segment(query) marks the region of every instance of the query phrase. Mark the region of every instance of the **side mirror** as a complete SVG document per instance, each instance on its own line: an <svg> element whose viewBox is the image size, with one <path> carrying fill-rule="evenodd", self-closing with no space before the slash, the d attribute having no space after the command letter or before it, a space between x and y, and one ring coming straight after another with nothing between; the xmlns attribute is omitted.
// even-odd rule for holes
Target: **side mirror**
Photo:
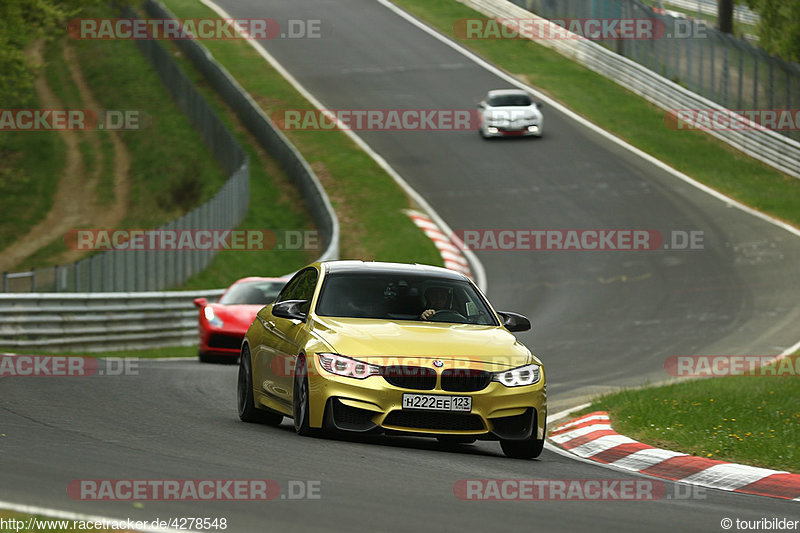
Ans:
<svg viewBox="0 0 800 533"><path fill-rule="evenodd" d="M537 109L541 110L543 108L543 104L540 102L538 102L534 105L536 105Z"/></svg>
<svg viewBox="0 0 800 533"><path fill-rule="evenodd" d="M481 109L485 109L487 105L485 101L482 101L478 103L477 107Z"/></svg>
<svg viewBox="0 0 800 533"><path fill-rule="evenodd" d="M194 305L199 308L202 308L207 305L208 301L206 298L197 298L193 300Z"/></svg>
<svg viewBox="0 0 800 533"><path fill-rule="evenodd" d="M308 303L308 300L285 300L274 305L271 311L273 316L281 318L292 319L299 320L305 322L307 315L306 313L302 311L302 307Z"/></svg>
<svg viewBox="0 0 800 533"><path fill-rule="evenodd" d="M504 326L508 331L512 332L527 331L531 329L531 324L528 318L521 314L510 312L498 312L498 314L501 318Z"/></svg>

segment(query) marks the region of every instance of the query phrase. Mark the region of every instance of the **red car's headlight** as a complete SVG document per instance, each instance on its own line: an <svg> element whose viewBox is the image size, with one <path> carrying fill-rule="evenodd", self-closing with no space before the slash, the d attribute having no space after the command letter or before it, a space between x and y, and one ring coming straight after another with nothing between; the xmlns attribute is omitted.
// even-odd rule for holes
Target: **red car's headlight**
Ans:
<svg viewBox="0 0 800 533"><path fill-rule="evenodd" d="M225 324L220 317L215 314L214 308L210 306L206 306L203 311L206 319L210 325L217 327L221 327Z"/></svg>
<svg viewBox="0 0 800 533"><path fill-rule="evenodd" d="M318 356L320 364L324 370L336 375L358 379L364 379L371 376L380 374L380 367L337 354L329 353L319 353Z"/></svg>

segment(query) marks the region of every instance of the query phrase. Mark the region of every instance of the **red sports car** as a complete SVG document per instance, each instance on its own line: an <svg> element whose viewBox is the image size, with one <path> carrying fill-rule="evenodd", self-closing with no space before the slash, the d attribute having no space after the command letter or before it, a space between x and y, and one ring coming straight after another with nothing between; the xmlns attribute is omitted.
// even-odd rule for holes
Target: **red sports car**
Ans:
<svg viewBox="0 0 800 533"><path fill-rule="evenodd" d="M238 360L244 335L261 308L267 304L272 303L289 278L246 277L237 281L224 292L217 303L208 303L207 298L196 298L193 303L200 309L199 318L199 340L198 355L201 362L229 362L234 363Z"/></svg>

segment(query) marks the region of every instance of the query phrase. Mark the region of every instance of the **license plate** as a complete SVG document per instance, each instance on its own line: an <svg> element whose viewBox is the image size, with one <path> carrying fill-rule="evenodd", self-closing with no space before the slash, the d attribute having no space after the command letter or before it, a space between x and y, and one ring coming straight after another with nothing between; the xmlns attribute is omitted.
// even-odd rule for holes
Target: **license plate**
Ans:
<svg viewBox="0 0 800 533"><path fill-rule="evenodd" d="M422 410L445 411L471 412L472 400L471 396L449 396L437 395L415 394L403 394L402 401L402 408L406 410Z"/></svg>

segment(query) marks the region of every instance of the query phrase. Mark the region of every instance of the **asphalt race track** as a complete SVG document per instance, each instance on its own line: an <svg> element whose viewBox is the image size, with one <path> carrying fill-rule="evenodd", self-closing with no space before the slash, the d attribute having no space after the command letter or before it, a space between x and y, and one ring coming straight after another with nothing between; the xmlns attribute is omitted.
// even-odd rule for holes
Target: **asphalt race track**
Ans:
<svg viewBox="0 0 800 533"><path fill-rule="evenodd" d="M632 531L720 531L720 519L800 518L800 507L795 503L706 489L703 498L634 502L482 502L457 500L452 489L457 480L494 478L579 479L644 479L546 452L536 461L505 459L496 442L446 448L432 440L353 438L329 440L296 437L289 419L279 428L239 423L235 409L236 367L200 364L194 361L140 362L137 375L60 379L0 378L0 499L111 517L148 519L187 516L227 517L230 531ZM535 327L519 337L545 361L552 411L578 404L583 396L619 386L666 379L664 360L674 354L777 354L800 338L800 240L786 231L729 206L649 164L546 106L544 138L485 142L474 132L361 132L361 136L429 201L453 229L648 229L704 232L704 249L635 252L499 251L477 252L487 271L489 297L497 308L527 314ZM333 109L470 109L487 90L508 84L371 0L224 0L219 4L236 18L303 19L321 19L322 39L270 40L262 44L324 105ZM299 501L175 503L83 502L70 499L65 488L72 479L274 479L285 494L290 480L321 480L320 499ZM667 482L667 494L674 494L677 485Z"/></svg>

